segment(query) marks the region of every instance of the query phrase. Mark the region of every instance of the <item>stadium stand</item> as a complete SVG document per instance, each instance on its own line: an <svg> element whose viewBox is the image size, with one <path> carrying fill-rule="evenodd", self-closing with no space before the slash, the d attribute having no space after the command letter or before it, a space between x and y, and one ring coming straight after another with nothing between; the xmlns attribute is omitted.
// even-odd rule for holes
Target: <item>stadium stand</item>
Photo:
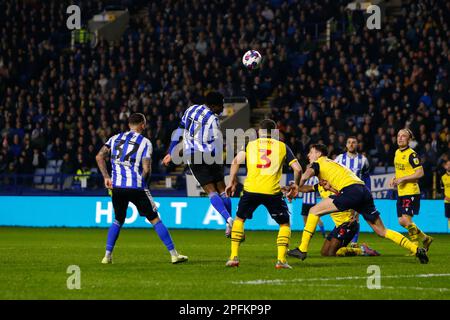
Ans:
<svg viewBox="0 0 450 320"><path fill-rule="evenodd" d="M1 38L0 45L0 174L4 185L18 182L10 176L35 174L31 181L34 186L63 183L69 189L72 182L67 179L83 167L95 168L95 154L109 136L126 128L126 117L133 112L144 112L149 124L145 135L151 139L155 150L153 172L162 176L160 184L166 185L164 175L168 173L160 164L169 144L171 132L175 129L184 110L191 104L202 102L203 95L216 88L226 96L246 96L250 103L254 117L271 117L276 120L285 140L304 163L307 148L312 143L323 142L329 146L333 155L341 152L346 135L356 135L371 163L373 172L391 172L397 130L405 126L411 128L417 139L415 148L423 159L427 175L442 171L442 162L449 157L450 136L449 129L450 100L449 87L450 60L449 41L450 2L443 0L415 0L394 15L387 15L382 29L373 34L365 28L357 12L346 10L349 1L318 0L280 1L216 0L172 1L121 1L131 12L130 26L118 44L99 40L95 48L85 44L70 49L70 35L65 26L67 1L21 1L5 0L0 3L0 11L13 18L0 21ZM255 73L241 68L240 57L249 47L259 50L264 58L263 67ZM79 1L83 14L83 23L113 1ZM325 38L326 24L332 18L335 24L329 48ZM101 181L92 186L101 188Z"/></svg>

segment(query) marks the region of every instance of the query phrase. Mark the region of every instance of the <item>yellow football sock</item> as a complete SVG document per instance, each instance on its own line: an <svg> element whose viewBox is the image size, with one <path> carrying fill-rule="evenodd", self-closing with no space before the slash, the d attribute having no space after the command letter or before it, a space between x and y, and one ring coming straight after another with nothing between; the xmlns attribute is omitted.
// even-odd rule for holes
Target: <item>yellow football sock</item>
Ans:
<svg viewBox="0 0 450 320"><path fill-rule="evenodd" d="M416 242L418 242L419 238L422 241L428 236L423 232L413 223L410 223L412 224L407 227L408 233L410 236L411 241Z"/></svg>
<svg viewBox="0 0 450 320"><path fill-rule="evenodd" d="M352 256L363 255L363 252L361 248L343 247L336 252L336 256L342 256L340 257L347 256Z"/></svg>
<svg viewBox="0 0 450 320"><path fill-rule="evenodd" d="M320 218L319 216L312 214L308 214L308 216L307 221L302 234L302 238L301 243L299 247L299 250L303 252L307 252L309 245L309 243L316 229L318 222Z"/></svg>
<svg viewBox="0 0 450 320"><path fill-rule="evenodd" d="M450 218L448 221L448 228L450 231Z"/></svg>
<svg viewBox="0 0 450 320"><path fill-rule="evenodd" d="M232 259L239 256L239 249L240 243L241 243L244 236L244 222L240 220L236 219L233 223L231 235L231 252L230 259Z"/></svg>
<svg viewBox="0 0 450 320"><path fill-rule="evenodd" d="M392 240L392 241L401 246L407 249L413 253L416 253L417 251L418 246L401 234L395 231L388 229L386 229L385 239L386 238Z"/></svg>
<svg viewBox="0 0 450 320"><path fill-rule="evenodd" d="M278 254L277 259L283 263L287 262L286 261L286 254L288 249L290 237L291 237L291 231L290 226L280 226L279 232L277 238L277 248Z"/></svg>

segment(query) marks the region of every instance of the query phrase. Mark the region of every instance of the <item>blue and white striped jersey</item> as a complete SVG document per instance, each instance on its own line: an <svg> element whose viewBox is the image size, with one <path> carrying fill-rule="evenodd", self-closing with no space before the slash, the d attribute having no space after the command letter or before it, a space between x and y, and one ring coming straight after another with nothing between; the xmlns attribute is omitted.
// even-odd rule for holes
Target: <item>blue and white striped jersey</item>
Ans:
<svg viewBox="0 0 450 320"><path fill-rule="evenodd" d="M316 203L316 192L315 191L311 192L303 193L303 204L315 205ZM319 183L319 179L315 176L314 176L310 178L305 182L305 185L313 186Z"/></svg>
<svg viewBox="0 0 450 320"><path fill-rule="evenodd" d="M336 162L348 168L360 178L364 178L363 176L368 174L369 170L369 163L366 157L358 153L356 156L352 157L349 156L347 152L342 154L341 154L336 157L335 162Z"/></svg>
<svg viewBox="0 0 450 320"><path fill-rule="evenodd" d="M192 154L195 152L215 152L214 142L218 137L220 130L219 120L218 116L205 105L193 105L186 110L182 118L180 127L184 129L183 138L183 146L184 154Z"/></svg>
<svg viewBox="0 0 450 320"><path fill-rule="evenodd" d="M150 141L139 133L133 131L129 131L114 135L104 144L111 149L112 179L113 187L120 188L147 189L145 181L142 175L143 171L142 159L151 158L152 150L152 145Z"/></svg>

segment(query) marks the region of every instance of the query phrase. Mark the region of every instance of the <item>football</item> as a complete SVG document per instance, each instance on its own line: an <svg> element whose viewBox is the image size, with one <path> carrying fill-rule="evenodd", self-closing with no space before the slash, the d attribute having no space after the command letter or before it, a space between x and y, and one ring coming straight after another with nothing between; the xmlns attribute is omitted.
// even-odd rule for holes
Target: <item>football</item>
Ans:
<svg viewBox="0 0 450 320"><path fill-rule="evenodd" d="M242 60L243 64L247 69L252 70L256 69L259 67L262 60L262 56L261 55L258 51L254 50L248 50L243 56Z"/></svg>

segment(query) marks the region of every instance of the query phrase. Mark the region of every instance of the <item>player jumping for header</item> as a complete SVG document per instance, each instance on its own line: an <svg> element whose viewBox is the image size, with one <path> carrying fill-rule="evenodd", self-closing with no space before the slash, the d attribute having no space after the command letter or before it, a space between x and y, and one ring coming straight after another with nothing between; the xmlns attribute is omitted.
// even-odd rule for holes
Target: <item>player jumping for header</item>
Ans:
<svg viewBox="0 0 450 320"><path fill-rule="evenodd" d="M163 164L167 166L173 160L175 147L179 142L181 134L183 139L183 156L187 163L192 174L209 197L211 204L222 216L226 222L226 236L230 238L233 221L231 214L231 200L225 193L224 171L223 164L215 162L209 164L204 161L206 158L215 159L217 154L222 152L216 148L222 146L223 141L219 141L220 136L219 114L223 112L223 102L224 98L222 94L218 92L210 92L206 97L206 104L200 105L194 105L188 108L182 117L177 133L173 135L171 144L169 148L169 153L163 158Z"/></svg>

